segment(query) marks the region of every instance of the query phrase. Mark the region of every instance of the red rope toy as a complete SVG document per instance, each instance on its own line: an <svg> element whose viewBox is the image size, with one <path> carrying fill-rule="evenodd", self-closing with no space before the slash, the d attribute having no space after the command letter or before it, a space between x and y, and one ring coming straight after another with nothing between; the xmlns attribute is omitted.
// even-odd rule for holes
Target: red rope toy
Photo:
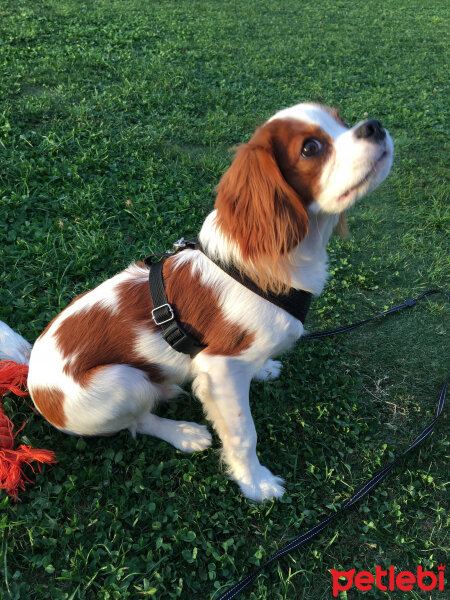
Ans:
<svg viewBox="0 0 450 600"><path fill-rule="evenodd" d="M28 366L11 361L0 361L0 488L5 490L17 503L19 489L25 490L25 485L33 482L23 471L24 465L29 465L34 473L32 462L36 460L38 469L41 472L41 464L47 463L51 464L56 463L54 452L42 449L35 449L23 444L14 449L14 442L16 437L26 424L24 422L20 429L14 433L13 424L4 412L2 407L1 398L8 393L11 392L18 396L27 396L26 385L28 370Z"/></svg>

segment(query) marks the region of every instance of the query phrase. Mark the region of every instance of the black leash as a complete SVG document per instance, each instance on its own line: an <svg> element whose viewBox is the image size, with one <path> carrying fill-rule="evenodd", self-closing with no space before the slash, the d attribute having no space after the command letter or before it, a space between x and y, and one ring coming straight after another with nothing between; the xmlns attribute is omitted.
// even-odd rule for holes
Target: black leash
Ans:
<svg viewBox="0 0 450 600"><path fill-rule="evenodd" d="M297 537L274 554L261 566L235 584L216 600L231 600L237 597L247 586L251 584L264 569L283 556L299 548L309 541L313 539L343 512L358 502L386 478L389 472L402 461L405 457L431 434L437 421L442 414L444 408L449 379L444 384L438 399L434 418L402 453L390 463L376 473L349 499L335 512L301 535ZM403 303L362 321L334 329L317 332L305 335L300 339L317 339L339 334L349 331L381 317L391 314L405 308L413 307L417 302L426 297L438 293L443 293L450 299L450 293L439 290L430 290L421 294L416 299L408 299Z"/></svg>
<svg viewBox="0 0 450 600"><path fill-rule="evenodd" d="M437 293L442 293L450 298L450 293L439 290L428 290L414 299L408 299L401 304L390 308L378 314L361 321L334 329L325 330L304 335L301 339L302 340L318 339L344 333L352 330L372 321L403 309L413 307L416 303L424 298Z"/></svg>

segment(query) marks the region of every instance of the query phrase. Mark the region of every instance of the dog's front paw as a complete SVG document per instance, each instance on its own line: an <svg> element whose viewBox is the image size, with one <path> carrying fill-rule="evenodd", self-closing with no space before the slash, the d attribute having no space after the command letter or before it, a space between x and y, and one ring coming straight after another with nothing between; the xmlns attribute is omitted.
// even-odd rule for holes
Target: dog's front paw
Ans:
<svg viewBox="0 0 450 600"><path fill-rule="evenodd" d="M282 478L273 475L266 467L260 466L251 474L251 478L249 482L237 481L244 496L257 502L261 502L267 499L273 499L282 497L285 491L283 485L284 482Z"/></svg>
<svg viewBox="0 0 450 600"><path fill-rule="evenodd" d="M282 365L281 361L277 361L269 359L257 373L254 377L255 379L263 381L268 381L276 379L279 377L281 371Z"/></svg>

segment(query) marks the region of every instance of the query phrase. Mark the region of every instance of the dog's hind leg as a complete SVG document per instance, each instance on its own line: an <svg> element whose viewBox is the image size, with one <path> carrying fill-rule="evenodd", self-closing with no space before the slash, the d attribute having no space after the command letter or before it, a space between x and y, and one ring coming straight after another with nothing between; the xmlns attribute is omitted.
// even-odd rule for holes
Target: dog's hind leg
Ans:
<svg viewBox="0 0 450 600"><path fill-rule="evenodd" d="M159 383L152 382L148 373L140 369L127 365L109 365L96 370L91 376L89 384L84 390L83 396L77 398L76 412L83 415L82 419L90 434L103 434L128 428L133 434L138 433L151 435L167 441L177 448L186 452L206 449L211 443L211 436L206 427L195 423L176 421L156 416L151 412L159 401L171 398L180 391L180 387L163 382Z"/></svg>
<svg viewBox="0 0 450 600"><path fill-rule="evenodd" d="M212 440L211 435L205 426L190 422L178 421L159 417L149 412L138 421L136 428L136 432L138 433L151 435L166 441L181 451L187 452L202 451L210 446Z"/></svg>
<svg viewBox="0 0 450 600"><path fill-rule="evenodd" d="M110 435L127 428L133 432L142 416L150 412L159 400L164 398L165 388L159 383L152 382L147 372L125 364L116 364L100 365L77 375L76 379L56 370L52 371L52 363L43 357L40 361L34 360L32 355L28 380L30 394L39 412L51 423L60 430L84 436Z"/></svg>

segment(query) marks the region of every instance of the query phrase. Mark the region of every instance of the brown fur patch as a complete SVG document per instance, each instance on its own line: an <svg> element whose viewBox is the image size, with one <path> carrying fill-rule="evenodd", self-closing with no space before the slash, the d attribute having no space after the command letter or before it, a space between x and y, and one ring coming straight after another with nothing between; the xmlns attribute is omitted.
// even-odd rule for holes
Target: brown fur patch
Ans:
<svg viewBox="0 0 450 600"><path fill-rule="evenodd" d="M136 351L137 330L147 329L152 332L159 329L155 324L151 316L152 304L147 281L140 279L129 279L118 284L117 290L119 301L115 312L98 304L81 310L62 320L55 334L57 346L65 359L69 359L63 371L82 386L87 386L100 370L114 364L127 364L146 372L152 382L161 383L165 380L162 369L156 364L149 362ZM209 347L205 350L209 353L225 355L236 355L248 348L255 336L237 325L227 321L218 305L218 298L213 290L201 284L198 275L192 276L189 262L174 269L172 260L168 259L164 266L164 278L167 297L180 323L202 343Z"/></svg>
<svg viewBox="0 0 450 600"><path fill-rule="evenodd" d="M329 135L318 126L301 122L295 119L277 119L270 122L267 127L271 126L272 136L272 142L277 163L283 176L289 184L297 193L303 205L307 205L314 201L320 191L319 182L323 168L329 158L332 151L333 143ZM301 156L303 144L308 138L314 138L320 141L322 145L322 150L318 155L307 158Z"/></svg>
<svg viewBox="0 0 450 600"><path fill-rule="evenodd" d="M64 403L64 393L60 390L56 388L46 388L37 386L33 386L30 392L30 394L35 405L42 415L53 425L61 429L65 429L66 418L63 405Z"/></svg>
<svg viewBox="0 0 450 600"><path fill-rule="evenodd" d="M182 263L174 269L173 262L169 259L164 263L163 272L167 297L174 310L177 317L184 328L203 344L207 345L205 353L230 356L237 355L250 347L254 339L254 334L227 320L219 306L218 297L212 288L201 284L199 274L192 275L190 263Z"/></svg>
<svg viewBox="0 0 450 600"><path fill-rule="evenodd" d="M217 186L216 206L219 228L229 240L237 243L245 262L250 262L254 269L249 269L248 274L264 289L269 288L278 292L290 286L290 277L287 254L304 239L308 230L308 219L305 207L312 202L319 191L319 179L324 165L332 150L332 142L328 135L319 127L288 118L274 120L259 128L248 143L238 147L234 161ZM305 139L316 137L322 144L322 150L317 156L305 158L300 155Z"/></svg>
<svg viewBox="0 0 450 600"><path fill-rule="evenodd" d="M70 359L63 370L81 385L86 386L99 370L113 364L126 364L146 372L151 382L160 383L165 379L162 370L156 365L149 362L136 351L135 344L137 336L136 329L143 328L154 330L156 326L151 317L151 301L147 282L129 280L119 284L117 289L119 300L116 312L99 304L84 308L63 320L55 333L57 345L64 358Z"/></svg>

